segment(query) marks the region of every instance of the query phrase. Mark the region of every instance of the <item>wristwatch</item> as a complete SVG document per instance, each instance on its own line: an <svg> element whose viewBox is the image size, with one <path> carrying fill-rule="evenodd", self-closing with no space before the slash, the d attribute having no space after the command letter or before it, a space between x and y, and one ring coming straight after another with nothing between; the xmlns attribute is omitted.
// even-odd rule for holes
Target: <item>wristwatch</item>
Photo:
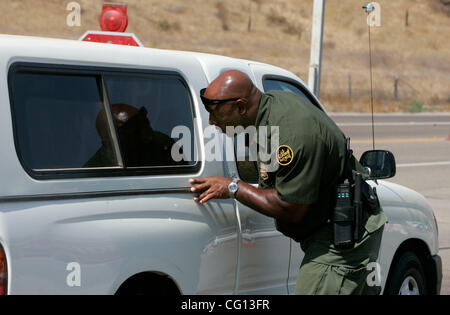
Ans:
<svg viewBox="0 0 450 315"><path fill-rule="evenodd" d="M237 192L239 188L238 183L239 179L235 177L231 180L233 181L228 185L228 189L230 194L230 198L235 199L235 195Z"/></svg>

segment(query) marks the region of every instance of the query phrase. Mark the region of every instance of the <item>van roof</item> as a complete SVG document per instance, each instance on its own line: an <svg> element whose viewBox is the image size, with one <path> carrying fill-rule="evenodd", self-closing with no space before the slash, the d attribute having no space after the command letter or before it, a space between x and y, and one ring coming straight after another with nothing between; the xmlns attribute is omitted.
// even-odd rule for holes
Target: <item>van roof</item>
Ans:
<svg viewBox="0 0 450 315"><path fill-rule="evenodd" d="M39 58L46 58L56 60L68 60L76 62L86 62L101 65L114 64L131 65L135 65L139 58L150 52L154 55L163 56L170 56L177 59L183 58L188 62L189 59L195 59L203 65L214 63L222 63L226 65L231 63L235 65L240 64L244 67L245 65L252 64L267 66L277 72L282 73L290 77L295 76L287 70L271 65L255 61L248 60L206 53L186 51L170 50L154 48L139 47L99 43L64 39L40 37L16 35L8 35L0 34L0 45L2 53L0 55L9 59L16 57L30 58L34 59Z"/></svg>

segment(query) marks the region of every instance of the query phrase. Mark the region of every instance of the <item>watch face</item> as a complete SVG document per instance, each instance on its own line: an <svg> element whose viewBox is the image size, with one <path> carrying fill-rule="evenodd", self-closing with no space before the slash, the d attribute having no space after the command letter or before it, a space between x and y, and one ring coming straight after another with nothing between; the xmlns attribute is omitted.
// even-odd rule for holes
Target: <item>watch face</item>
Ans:
<svg viewBox="0 0 450 315"><path fill-rule="evenodd" d="M235 192L237 191L238 187L239 186L235 183L230 183L229 186L229 190L234 193Z"/></svg>

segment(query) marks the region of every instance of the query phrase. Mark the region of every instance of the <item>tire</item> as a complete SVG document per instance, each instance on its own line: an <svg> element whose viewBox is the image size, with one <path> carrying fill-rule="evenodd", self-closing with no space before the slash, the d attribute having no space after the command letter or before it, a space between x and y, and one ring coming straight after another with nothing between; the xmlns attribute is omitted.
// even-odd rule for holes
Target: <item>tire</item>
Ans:
<svg viewBox="0 0 450 315"><path fill-rule="evenodd" d="M159 276L151 274L142 274L131 278L124 283L119 289L116 293L116 295L149 296L178 296L181 294L175 284L168 278L163 276Z"/></svg>
<svg viewBox="0 0 450 315"><path fill-rule="evenodd" d="M427 293L426 279L422 264L415 253L411 252L406 252L401 255L393 269L386 286L384 294L387 295L426 295Z"/></svg>

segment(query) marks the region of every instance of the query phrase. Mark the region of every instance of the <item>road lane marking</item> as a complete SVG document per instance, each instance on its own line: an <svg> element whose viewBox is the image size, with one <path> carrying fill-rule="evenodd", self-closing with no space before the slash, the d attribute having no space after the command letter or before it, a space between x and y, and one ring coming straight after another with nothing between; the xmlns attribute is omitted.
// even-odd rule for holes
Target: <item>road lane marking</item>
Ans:
<svg viewBox="0 0 450 315"><path fill-rule="evenodd" d="M450 165L450 161L442 161L440 162L432 162L414 163L407 163L397 164L396 166L397 168L402 167L412 167L431 166L441 166Z"/></svg>
<svg viewBox="0 0 450 315"><path fill-rule="evenodd" d="M424 142L432 142L441 141L445 141L448 139L441 137L429 137L427 138L413 138L393 139L376 139L375 142L380 143L405 143ZM353 143L360 144L372 143L374 141L370 139L354 139L350 141Z"/></svg>

